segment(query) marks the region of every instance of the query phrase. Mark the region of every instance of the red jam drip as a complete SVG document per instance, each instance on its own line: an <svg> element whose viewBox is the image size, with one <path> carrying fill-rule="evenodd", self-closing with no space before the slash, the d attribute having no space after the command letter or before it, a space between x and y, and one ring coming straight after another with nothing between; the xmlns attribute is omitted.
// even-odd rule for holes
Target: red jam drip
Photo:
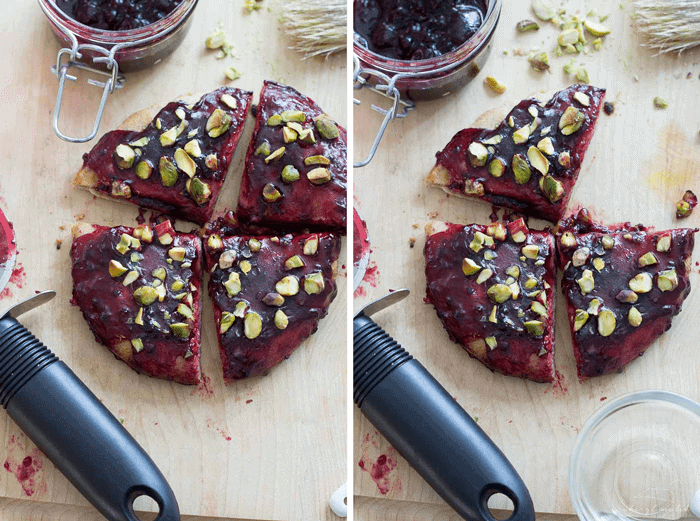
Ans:
<svg viewBox="0 0 700 521"><path fill-rule="evenodd" d="M224 87L205 95L190 109L181 101L168 103L145 129L139 132L117 130L105 134L91 151L83 156L84 166L97 173L96 191L112 195L113 182L122 182L130 188L131 196L122 200L202 225L210 218L244 125L252 93L233 88ZM174 162L174 152L193 139L198 139L202 155L193 159L196 165L196 177L209 185L211 196L206 203L199 205L187 190L186 183L189 177L178 169L178 180L171 188L163 185L159 171L159 159L164 156ZM114 157L115 148L121 144L133 143L146 136L149 140L147 146L139 147L142 153L130 169L120 170ZM205 130L207 121L215 109L221 109L233 118L230 128L221 137L211 138ZM163 147L160 142L160 135L182 122L176 113L178 109L184 110L188 124L172 146ZM136 164L144 159L154 168L148 179L141 179L136 174ZM237 101L237 109L232 109L220 100L223 93L231 96ZM218 166L212 171L205 163L208 154L215 154ZM196 129L198 134L190 138L189 133ZM162 123L159 130L155 124L158 119Z"/></svg>
<svg viewBox="0 0 700 521"><path fill-rule="evenodd" d="M141 250L131 249L123 255L115 249L123 233L133 236L133 228L120 226L115 228L97 227L96 231L76 238L71 247L73 290L73 303L80 308L97 341L105 345L119 357L124 356L115 350L115 346L126 340L141 339L144 347L140 352L130 349L134 359L125 361L137 372L185 384L195 384L199 382L200 310L200 295L202 279L201 258L201 241L197 236L189 234L175 234L173 244L165 246L160 244L155 236L151 245L143 242ZM163 302L156 301L143 308L143 325L136 324L134 320L142 306L135 301L133 294L138 287L152 284L156 277L151 274L158 268L164 268L166 272L165 285L167 292ZM188 321L176 311L179 303L186 302L172 297L183 292L192 293L194 321L190 321L191 335L187 338L177 338L171 331L169 324ZM128 271L137 270L141 276L129 286L122 285L125 274L115 278L109 274L109 263L112 259L120 262ZM168 263L168 250L174 247L184 247L186 252L184 261ZM183 289L174 292L170 286L177 279L185 283ZM130 259L133 252L143 255L143 259L137 263ZM188 260L192 266L182 267Z"/></svg>
<svg viewBox="0 0 700 521"><path fill-rule="evenodd" d="M483 23L487 9L484 0L413 0L409 1L387 0L354 0L354 30L361 36L360 44L379 55L398 60L421 60L440 56L451 52L471 38Z"/></svg>
<svg viewBox="0 0 700 521"><path fill-rule="evenodd" d="M577 177L595 127L605 90L588 85L575 85L558 92L542 107L537 99L522 100L495 130L472 128L464 129L455 135L445 149L436 154L437 164L447 169L451 177L448 188L456 193L465 194L466 181L482 183L485 195L479 197L495 205L507 207L526 214L554 222L562 217ZM529 149L545 137L550 137L556 154L546 157L549 162L549 173L563 185L564 196L554 204L539 187L540 173L531 166L532 175L529 181L522 185L517 183L510 165L515 154L522 154L525 158ZM501 136L500 144L492 145L494 152L490 154L484 167L473 167L470 163L467 152L469 145L475 141L483 141L495 136ZM567 136L562 134L558 126L561 116L570 105L584 113L585 119L579 130ZM528 111L531 107L536 109L541 122L524 143L516 144L513 140L513 132L532 123L534 118ZM507 166L501 178L490 175L487 166L493 158L501 158ZM577 91L589 96L590 104L587 108L573 98ZM569 152L571 159L569 167L562 166L557 159L562 152ZM550 126L550 132L543 136L541 130ZM513 127L507 122L513 117Z"/></svg>
<svg viewBox="0 0 700 521"><path fill-rule="evenodd" d="M566 298L579 377L583 379L620 371L622 367L642 354L656 338L671 327L672 318L679 313L683 302L690 292L690 284L686 262L692 254L695 229L677 229L665 231L655 231L641 225L619 224L608 227L593 222L585 208L576 216L562 221L557 239L558 261L563 272L562 291ZM590 301L595 298L602 302L601 308L609 309L615 315L616 323L613 333L606 337L599 334L597 316L591 315L579 331L573 332L574 316L577 309L588 310ZM628 281L643 271L653 276L652 291L638 294L636 303L621 302L615 298L623 290L629 290ZM663 292L657 286L658 272L674 268L678 278L678 287L671 291ZM584 296L577 282L586 268L593 272L594 290ZM586 247L591 251L587 264L577 267L570 262L575 250ZM642 325L634 327L629 323L628 312L633 305L643 316ZM667 252L658 252L656 246L658 238L664 235L671 236L671 249ZM575 234L576 246L566 248L561 245L561 234L568 231ZM658 260L656 264L639 267L638 258L651 251ZM613 248L606 251L601 242L605 234L614 240ZM603 258L606 266L600 272L591 264L595 257Z"/></svg>
<svg viewBox="0 0 700 521"><path fill-rule="evenodd" d="M323 138L316 129L313 118L324 113L314 101L290 87L269 81L265 81L258 108L254 136L248 150L237 210L241 221L291 231L307 228L345 233L346 220L347 161L346 130L338 125L340 136L331 140ZM265 123L272 116L289 110L302 111L307 119L301 124L304 129L312 129L317 143L311 144L299 140L289 143L284 143L282 125L269 126ZM307 166L303 163L305 158L319 155L330 159L330 166L325 166L331 173L331 180L325 184L315 185L308 180L306 174L320 165ZM271 152L284 146L286 152L279 160L265 163L265 154L254 154L258 147L267 141ZM262 198L263 187L271 182L283 196L272 204ZM294 166L300 174L300 179L289 183L282 180L281 173L286 164Z"/></svg>
<svg viewBox="0 0 700 521"><path fill-rule="evenodd" d="M497 256L493 261L486 261L483 254L487 247L476 253L469 247L477 231L486 233L487 226L473 224L468 226L449 224L447 230L428 237L425 247L427 287L427 302L432 303L451 339L464 347L468 352L490 368L506 375L523 377L538 382L553 382L553 348L554 340L552 320L554 281L554 245L550 232L530 230L525 243L515 243L510 236L504 242L494 239L495 245L492 250ZM517 265L520 270L519 278L520 294L517 300L510 299L497 305L496 324L488 320L494 305L487 295L487 289L496 284L504 284L508 276L505 269ZM477 274L466 276L462 270L463 258L469 258L481 267L493 269L493 275L483 284L476 284ZM531 303L538 300L526 295L537 290L546 291L548 316L543 317L531 310ZM497 347L491 350L487 345L482 356L476 356L468 344L491 336L497 339ZM546 261L538 267L533 259L520 260L522 247L529 244L539 246L539 258ZM544 321L544 335L533 337L525 329L522 323L532 320ZM522 284L531 277L538 281L537 286L526 290ZM540 356L543 347L546 352ZM550 288L545 290L545 282Z"/></svg>
<svg viewBox="0 0 700 521"><path fill-rule="evenodd" d="M257 236L262 246L258 252L251 251L249 244L250 236L223 237L224 249L213 251L209 246L205 246L208 270L218 263L221 252L234 251L236 260L230 268L223 269L217 268L210 274L209 291L214 304L214 313L218 332L220 327L222 312L234 313L237 303L245 302L247 306L246 313L253 312L259 314L262 320L262 330L258 338L250 339L244 335L244 320L238 316L230 328L219 339L225 381L229 383L236 380L261 374L288 357L300 344L303 340L316 331L319 320L327 314L327 308L337 294L333 264L337 262L340 249L340 238L330 233L313 234L318 238L318 249L316 255L303 255L304 242L313 235L284 235L275 243L271 237ZM264 297L275 290L276 283L283 278L294 274L299 280L300 287L297 295L284 297L284 305L277 307L263 302ZM304 289L303 276L316 272L323 273L324 289L318 294L308 295ZM241 292L230 298L224 285L232 272L238 273L241 281ZM285 260L297 254L303 259L305 266L289 270L284 267ZM285 330L278 329L274 322L274 316L281 309L290 320ZM246 274L240 269L240 261L249 261L252 269Z"/></svg>
<svg viewBox="0 0 700 521"><path fill-rule="evenodd" d="M156 22L168 16L184 0L56 0L57 6L70 17L83 24L93 28L111 31L123 31L141 28Z"/></svg>

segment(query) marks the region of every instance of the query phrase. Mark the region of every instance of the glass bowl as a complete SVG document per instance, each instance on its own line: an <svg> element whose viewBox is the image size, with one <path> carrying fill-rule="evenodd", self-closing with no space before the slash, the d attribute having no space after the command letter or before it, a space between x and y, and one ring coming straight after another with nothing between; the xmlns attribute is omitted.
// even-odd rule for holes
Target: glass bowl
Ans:
<svg viewBox="0 0 700 521"><path fill-rule="evenodd" d="M640 391L617 398L596 412L585 424L576 441L569 464L569 491L575 509L581 521L603 521L653 519L675 520L685 517L695 517L690 510L694 495L700 488L700 404L680 395L663 391Z"/></svg>

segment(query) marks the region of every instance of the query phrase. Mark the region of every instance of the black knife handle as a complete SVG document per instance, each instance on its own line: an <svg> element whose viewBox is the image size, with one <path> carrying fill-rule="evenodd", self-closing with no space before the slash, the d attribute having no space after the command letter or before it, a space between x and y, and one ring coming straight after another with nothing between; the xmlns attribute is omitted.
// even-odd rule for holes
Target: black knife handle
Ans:
<svg viewBox="0 0 700 521"><path fill-rule="evenodd" d="M528 490L515 469L488 436L428 371L379 326L366 316L360 315L353 321L354 345L354 401L370 421L425 480L460 516L470 521L494 521L487 504L492 494L503 493L513 502L514 510L508 521L531 521L535 519L534 506Z"/></svg>
<svg viewBox="0 0 700 521"><path fill-rule="evenodd" d="M69 368L14 318L6 317L0 320L0 402L14 421L95 508L110 521L138 521L133 509L133 502L138 496L147 495L157 502L160 512L156 521L179 521L180 515L176 499L169 485L153 461L121 424Z"/></svg>

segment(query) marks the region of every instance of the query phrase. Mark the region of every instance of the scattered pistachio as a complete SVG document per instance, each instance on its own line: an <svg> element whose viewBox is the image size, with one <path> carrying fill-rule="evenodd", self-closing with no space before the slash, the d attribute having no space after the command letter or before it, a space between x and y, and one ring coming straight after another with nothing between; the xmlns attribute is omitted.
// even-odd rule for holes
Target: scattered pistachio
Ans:
<svg viewBox="0 0 700 521"><path fill-rule="evenodd" d="M131 241L132 237L127 234L122 234L119 242L115 247L116 250L123 255L127 253L131 246Z"/></svg>
<svg viewBox="0 0 700 521"><path fill-rule="evenodd" d="M327 183L331 180L331 174L329 170L322 167L317 168L313 169L307 173L307 177L310 182L316 185L321 185Z"/></svg>
<svg viewBox="0 0 700 521"><path fill-rule="evenodd" d="M652 265L658 263L658 260L655 255L651 252L647 252L638 259L638 264L640 267L644 267L650 265Z"/></svg>
<svg viewBox="0 0 700 521"><path fill-rule="evenodd" d="M540 336L544 334L544 323L541 321L532 320L534 321L528 321L524 323L525 328L528 333L533 336Z"/></svg>
<svg viewBox="0 0 700 521"><path fill-rule="evenodd" d="M196 177L188 181L188 190L195 200L198 205L202 205L210 199L211 195L211 190L208 184L203 182L198 178Z"/></svg>
<svg viewBox="0 0 700 521"><path fill-rule="evenodd" d="M202 154L201 149L199 143L197 139L193 139L184 145L184 149L191 157L195 158L199 158ZM192 170L192 171L196 171L196 165ZM177 163L177 151L175 158ZM180 167L183 171L184 171L184 168ZM190 175L191 178L194 174Z"/></svg>
<svg viewBox="0 0 700 521"><path fill-rule="evenodd" d="M562 151L558 156L558 163L565 168L569 168L571 164L571 159L570 152L568 151Z"/></svg>
<svg viewBox="0 0 700 521"><path fill-rule="evenodd" d="M576 239L573 233L567 231L562 234L560 238L560 244L565 247L572 247L576 246Z"/></svg>
<svg viewBox="0 0 700 521"><path fill-rule="evenodd" d="M514 143L519 144L525 143L528 139L530 135L530 129L529 125L525 125L527 126L522 127L514 132L512 136Z"/></svg>
<svg viewBox="0 0 700 521"><path fill-rule="evenodd" d="M237 103L236 99L232 96L228 94L223 94L220 99L222 103L223 103L227 106L233 110L237 109Z"/></svg>
<svg viewBox="0 0 700 521"><path fill-rule="evenodd" d="M684 194L681 200L677 203L676 208L676 217L679 219L687 217L690 215L697 204L697 198L693 192L688 189Z"/></svg>
<svg viewBox="0 0 700 521"><path fill-rule="evenodd" d="M583 25L585 28L591 35L599 37L604 36L610 33L610 29L597 22L587 19L583 21Z"/></svg>
<svg viewBox="0 0 700 521"><path fill-rule="evenodd" d="M300 174L298 170L292 165L286 165L281 172L281 176L282 180L288 183L294 182L300 179Z"/></svg>
<svg viewBox="0 0 700 521"><path fill-rule="evenodd" d="M128 286L134 282L139 278L139 273L135 270L130 270L124 278L122 282L123 286Z"/></svg>
<svg viewBox="0 0 700 521"><path fill-rule="evenodd" d="M126 182L117 180L113 180L112 185L111 192L112 196L116 197L131 198L131 187Z"/></svg>
<svg viewBox="0 0 700 521"><path fill-rule="evenodd" d="M578 91L574 93L573 98L577 101L583 106L588 107L590 106L590 97L585 94L579 91Z"/></svg>
<svg viewBox="0 0 700 521"><path fill-rule="evenodd" d="M624 303L635 303L638 299L638 294L631 290L626 289L620 291L616 296L617 300Z"/></svg>
<svg viewBox="0 0 700 521"><path fill-rule="evenodd" d="M218 166L218 162L217 158L215 154L210 154L206 156L205 160L205 164L209 170L216 170Z"/></svg>
<svg viewBox="0 0 700 521"><path fill-rule="evenodd" d="M174 323L170 325L170 327L174 335L179 338L188 338L190 335L190 328L188 324L179 322L178 323Z"/></svg>
<svg viewBox="0 0 700 521"><path fill-rule="evenodd" d="M231 272L227 281L223 283L229 297L232 297L236 295L240 292L242 288L241 284L240 275L235 272Z"/></svg>
<svg viewBox="0 0 700 521"><path fill-rule="evenodd" d="M494 222L487 226L486 233L490 236L500 241L505 241L507 236L505 226L498 222Z"/></svg>
<svg viewBox="0 0 700 521"><path fill-rule="evenodd" d="M533 10L536 16L540 19L544 21L550 20L555 16L556 12L554 5L551 0L533 0L532 5Z"/></svg>
<svg viewBox="0 0 700 521"><path fill-rule="evenodd" d="M245 315L244 322L244 335L249 339L253 339L257 338L260 334L262 330L262 319L258 313L254 312L249 312Z"/></svg>
<svg viewBox="0 0 700 521"><path fill-rule="evenodd" d="M540 72L544 71L549 70L550 66L549 58L547 52L539 52L531 55L528 60L533 70Z"/></svg>
<svg viewBox="0 0 700 521"><path fill-rule="evenodd" d="M171 289L175 292L177 292L183 289L184 287L184 282L181 280L177 279L173 281L171 285Z"/></svg>
<svg viewBox="0 0 700 521"><path fill-rule="evenodd" d="M522 154L515 154L512 159L512 163L511 165L517 183L522 185L526 183L530 180L531 176L531 171L526 159Z"/></svg>
<svg viewBox="0 0 700 521"><path fill-rule="evenodd" d="M318 236L314 234L307 239L306 239L303 247L303 251L304 255L307 255L311 256L316 255L318 248L319 241Z"/></svg>
<svg viewBox="0 0 700 521"><path fill-rule="evenodd" d="M579 331L586 323L588 321L589 315L587 311L580 309L575 310L574 327L574 332Z"/></svg>
<svg viewBox="0 0 700 521"><path fill-rule="evenodd" d="M549 200L553 203L557 202L564 196L564 191L563 184L552 176L551 175L547 175L542 178L542 190Z"/></svg>
<svg viewBox="0 0 700 521"><path fill-rule="evenodd" d="M234 323L236 317L232 313L224 311L221 316L221 321L219 331L220 334L225 334L231 327Z"/></svg>
<svg viewBox="0 0 700 521"><path fill-rule="evenodd" d="M653 103L655 107L661 109L666 109L668 106L668 102L663 98L658 96L654 98Z"/></svg>
<svg viewBox="0 0 700 521"><path fill-rule="evenodd" d="M520 288L517 282L512 282L514 283L508 284L508 286L511 292L511 298L514 300L518 299L518 298L520 294Z"/></svg>
<svg viewBox="0 0 700 521"><path fill-rule="evenodd" d="M475 231L474 237L469 246L476 254L485 246L489 247L494 245L493 237L486 235L479 231Z"/></svg>
<svg viewBox="0 0 700 521"><path fill-rule="evenodd" d="M537 301L533 301L531 304L531 310L537 314L546 317L548 313L546 307L541 303Z"/></svg>
<svg viewBox="0 0 700 521"><path fill-rule="evenodd" d="M515 279L518 279L520 275L520 268L514 265L509 267L506 270L506 274Z"/></svg>
<svg viewBox="0 0 700 521"><path fill-rule="evenodd" d="M285 147L281 147L275 150L275 151L265 158L265 163L269 163L277 160L283 156L285 152Z"/></svg>
<svg viewBox="0 0 700 521"><path fill-rule="evenodd" d="M136 338L131 340L131 343L136 353L138 353L142 351L144 346L143 347L143 343L142 339Z"/></svg>
<svg viewBox="0 0 700 521"><path fill-rule="evenodd" d="M585 295L594 290L595 284L592 271L587 269L583 271L582 276L577 282L581 290L581 293Z"/></svg>
<svg viewBox="0 0 700 521"><path fill-rule="evenodd" d="M578 68L578 69L575 76L577 80L578 81L585 84L588 84L590 80L589 81L589 76L587 70L582 66Z"/></svg>
<svg viewBox="0 0 700 521"><path fill-rule="evenodd" d="M509 287L503 284L496 284L487 289L487 295L492 302L499 303L503 303L512 297L512 293Z"/></svg>
<svg viewBox="0 0 700 521"><path fill-rule="evenodd" d="M497 307L498 306L494 305L488 318L489 322L493 323L497 323Z"/></svg>
<svg viewBox="0 0 700 521"><path fill-rule="evenodd" d="M527 245L523 247L522 247L521 251L526 258L532 259L536 259L539 253L539 246L535 245Z"/></svg>
<svg viewBox="0 0 700 521"><path fill-rule="evenodd" d="M135 156L135 150L128 145L124 144L119 144L115 149L114 154L114 158L118 168L121 170L128 169L132 167L134 162Z"/></svg>
<svg viewBox="0 0 700 521"><path fill-rule="evenodd" d="M506 86L500 82L492 76L487 76L484 82L488 88L497 94L503 94L506 90Z"/></svg>
<svg viewBox="0 0 700 521"><path fill-rule="evenodd" d="M317 165L323 165L327 166L331 163L329 159L322 155L315 155L313 156L309 156L304 159L304 163L306 166Z"/></svg>
<svg viewBox="0 0 700 521"><path fill-rule="evenodd" d="M599 310L602 305L602 303L599 299L595 298L589 302L588 313L591 315L598 315Z"/></svg>
<svg viewBox="0 0 700 521"><path fill-rule="evenodd" d="M633 327L637 327L641 325L642 321L642 316L640 312L635 307L631 307L628 313L628 321Z"/></svg>
<svg viewBox="0 0 700 521"><path fill-rule="evenodd" d="M155 288L148 286L141 286L134 291L133 296L137 303L143 306L147 306L151 304L158 298L158 294Z"/></svg>
<svg viewBox="0 0 700 521"><path fill-rule="evenodd" d="M550 137L546 137L542 139L537 143L537 149L543 153L551 156L555 153L553 143ZM546 170L542 173L546 174L548 169L548 162L545 169ZM528 150L528 156L531 162L534 161L530 158L530 154ZM533 166L537 167L533 162Z"/></svg>
<svg viewBox="0 0 700 521"><path fill-rule="evenodd" d="M572 263L575 267L579 267L583 265L587 262L590 255L590 249L587 247L583 247L578 249L573 253L572 258Z"/></svg>
<svg viewBox="0 0 700 521"><path fill-rule="evenodd" d="M488 157L488 151L486 147L482 144L475 141L469 145L467 153L470 163L474 167L480 167L485 165Z"/></svg>
<svg viewBox="0 0 700 521"><path fill-rule="evenodd" d="M256 253L260 251L262 243L257 239L253 238L250 238L248 242L248 246L251 252Z"/></svg>
<svg viewBox="0 0 700 521"><path fill-rule="evenodd" d="M254 153L255 156L262 155L266 157L270 155L271 152L270 145L267 141L264 141L257 147Z"/></svg>
<svg viewBox="0 0 700 521"><path fill-rule="evenodd" d="M135 171L137 176L141 179L149 179L152 174L153 168L151 164L145 160L138 162Z"/></svg>
<svg viewBox="0 0 700 521"><path fill-rule="evenodd" d="M525 241L527 237L529 231L527 227L523 218L518 218L517 220L513 221L508 224L508 229L514 242L521 243Z"/></svg>
<svg viewBox="0 0 700 521"><path fill-rule="evenodd" d="M522 20L516 25L516 29L520 32L524 32L535 31L539 30L540 27L538 23L532 20Z"/></svg>
<svg viewBox="0 0 700 521"><path fill-rule="evenodd" d="M109 273L111 277L115 278L120 276L126 273L127 269L119 262L115 260L110 260L109 265Z"/></svg>
<svg viewBox="0 0 700 521"><path fill-rule="evenodd" d="M594 268L599 272L603 272L602 271L605 267L605 261L601 258L599 257L597 257L592 260Z"/></svg>
<svg viewBox="0 0 700 521"><path fill-rule="evenodd" d="M316 140L312 129L311 128L307 128L302 130L299 134L299 139L304 142L310 144L315 144Z"/></svg>
<svg viewBox="0 0 700 521"><path fill-rule="evenodd" d="M245 301L241 301L237 303L233 313L233 315L239 318L243 318L247 309L247 305Z"/></svg>
<svg viewBox="0 0 700 521"><path fill-rule="evenodd" d="M310 295L315 294L319 294L325 289L325 285L322 273L320 272L314 272L316 273L307 274L304 279L304 289L306 293Z"/></svg>
<svg viewBox="0 0 700 521"><path fill-rule="evenodd" d="M169 257L174 260L177 261L181 262L184 260L186 253L186 249L183 247L172 247L168 252Z"/></svg>
<svg viewBox="0 0 700 521"><path fill-rule="evenodd" d="M197 168L195 163L188 153L182 148L178 148L175 152L174 156L175 162L178 168L184 172L190 178L194 177Z"/></svg>
<svg viewBox="0 0 700 521"><path fill-rule="evenodd" d="M286 144L296 141L298 135L294 130L290 128L285 126L283 129L283 139Z"/></svg>
<svg viewBox="0 0 700 521"><path fill-rule="evenodd" d="M494 336L490 336L485 338L485 342L491 351L497 347L497 340Z"/></svg>
<svg viewBox="0 0 700 521"><path fill-rule="evenodd" d="M173 127L160 135L160 142L163 147L167 147L172 146L175 142L177 138L178 132L178 127Z"/></svg>
<svg viewBox="0 0 700 521"><path fill-rule="evenodd" d="M607 309L601 309L598 315L598 331L600 335L605 337L610 336L613 332L615 328L616 324L616 320L615 316L613 312Z"/></svg>
<svg viewBox="0 0 700 521"><path fill-rule="evenodd" d="M561 47L565 47L568 45L573 45L579 41L579 33L577 29L566 29L562 31L558 37L557 42Z"/></svg>
<svg viewBox="0 0 700 521"><path fill-rule="evenodd" d="M537 286L538 282L537 279L536 279L532 277L528 277L524 284L525 289L529 289L527 290L533 289Z"/></svg>
<svg viewBox="0 0 700 521"><path fill-rule="evenodd" d="M490 174L495 177L501 177L506 169L506 164L502 160L498 158L494 158L488 165L488 169Z"/></svg>
<svg viewBox="0 0 700 521"><path fill-rule="evenodd" d="M278 114L276 114L269 117L266 123L267 126L277 126L283 123L282 117Z"/></svg>
<svg viewBox="0 0 700 521"><path fill-rule="evenodd" d="M205 44L208 49L217 49L223 46L226 40L226 36L224 32L220 29L218 29L207 37L205 41Z"/></svg>
<svg viewBox="0 0 700 521"><path fill-rule="evenodd" d="M668 252L671 247L671 235L662 235L657 241L656 248L657 252Z"/></svg>
<svg viewBox="0 0 700 521"><path fill-rule="evenodd" d="M614 240L611 236L606 235L601 238L601 242L605 250L609 250L613 249L614 245Z"/></svg>
<svg viewBox="0 0 700 521"><path fill-rule="evenodd" d="M585 119L585 115L579 110L572 106L569 106L564 112L559 121L558 126L563 135L569 135L579 130Z"/></svg>
<svg viewBox="0 0 700 521"><path fill-rule="evenodd" d="M314 122L317 130L323 138L328 140L335 139L339 137L339 131L337 126L333 120L325 114L320 115L315 117Z"/></svg>
<svg viewBox="0 0 700 521"><path fill-rule="evenodd" d="M281 310L277 310L274 316L274 324L278 329L283 330L288 326L289 320L286 314Z"/></svg>
<svg viewBox="0 0 700 521"><path fill-rule="evenodd" d="M176 166L170 158L164 156L159 159L159 170L161 178L162 184L167 187L171 187L175 185L179 177Z"/></svg>
<svg viewBox="0 0 700 521"><path fill-rule="evenodd" d="M207 243L209 248L213 249L214 250L222 249L224 246L223 242L221 238L218 234L212 234L208 239Z"/></svg>
<svg viewBox="0 0 700 521"><path fill-rule="evenodd" d="M266 202L271 203L275 202L282 198L281 192L271 183L268 183L263 187L262 194L263 197Z"/></svg>
<svg viewBox="0 0 700 521"><path fill-rule="evenodd" d="M194 320L194 315L192 309L190 308L186 305L182 303L180 303L177 308L177 312L184 317L189 320Z"/></svg>
<svg viewBox="0 0 700 521"><path fill-rule="evenodd" d="M210 138L217 138L226 132L229 128L232 122L232 118L231 115L218 108L213 111L213 113L208 118L205 129Z"/></svg>
<svg viewBox="0 0 700 521"><path fill-rule="evenodd" d="M299 255L294 255L286 260L284 266L285 264L285 269L290 270L298 268L305 266L305 263Z"/></svg>
<svg viewBox="0 0 700 521"><path fill-rule="evenodd" d="M652 277L649 273L644 272L637 275L629 281L628 285L631 290L637 293L647 293L651 291L653 286L653 282Z"/></svg>
<svg viewBox="0 0 700 521"><path fill-rule="evenodd" d="M292 296L296 295L299 291L299 282L296 276L290 275L283 278L277 282L275 288L278 293L284 296Z"/></svg>
<svg viewBox="0 0 700 521"><path fill-rule="evenodd" d="M480 181L470 178L465 179L465 184L464 191L465 195L475 195L480 197L484 195L485 191L483 184Z"/></svg>
<svg viewBox="0 0 700 521"><path fill-rule="evenodd" d="M474 274L480 271L482 268L471 259L464 257L462 264L462 270L465 276L469 276Z"/></svg>
<svg viewBox="0 0 700 521"><path fill-rule="evenodd" d="M534 146L530 146L527 152L527 156L529 160L532 167L539 171L541 174L546 175L549 169L549 162L546 158L538 148Z"/></svg>
<svg viewBox="0 0 700 521"><path fill-rule="evenodd" d="M479 274L476 279L476 284L481 284L488 280L493 274L493 270L489 268L487 268L482 270Z"/></svg>
<svg viewBox="0 0 700 521"><path fill-rule="evenodd" d="M284 297L278 293L272 292L265 295L262 300L265 304L271 306L278 307L283 305L285 301Z"/></svg>
<svg viewBox="0 0 700 521"><path fill-rule="evenodd" d="M247 260L243 260L239 262L239 267L243 273L247 275L252 269L252 264Z"/></svg>
<svg viewBox="0 0 700 521"><path fill-rule="evenodd" d="M657 284L660 290L664 292L671 291L678 287L679 282L677 276L676 270L673 268L659 272L657 279Z"/></svg>
<svg viewBox="0 0 700 521"><path fill-rule="evenodd" d="M231 81L237 80L241 77L241 73L235 68L233 66L229 66L224 69L224 75ZM216 136L210 136L213 137L218 137Z"/></svg>

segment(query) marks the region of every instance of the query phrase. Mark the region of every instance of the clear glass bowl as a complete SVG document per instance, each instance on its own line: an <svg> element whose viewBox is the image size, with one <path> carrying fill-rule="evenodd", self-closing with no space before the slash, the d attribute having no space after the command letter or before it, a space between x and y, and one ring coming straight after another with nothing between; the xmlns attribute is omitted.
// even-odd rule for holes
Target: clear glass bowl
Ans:
<svg viewBox="0 0 700 521"><path fill-rule="evenodd" d="M581 521L600 521L654 519L676 520L685 517L695 517L689 510L696 491L700 489L700 404L680 395L663 391L641 391L617 398L595 413L585 424L576 441L569 464L569 490L574 507Z"/></svg>

